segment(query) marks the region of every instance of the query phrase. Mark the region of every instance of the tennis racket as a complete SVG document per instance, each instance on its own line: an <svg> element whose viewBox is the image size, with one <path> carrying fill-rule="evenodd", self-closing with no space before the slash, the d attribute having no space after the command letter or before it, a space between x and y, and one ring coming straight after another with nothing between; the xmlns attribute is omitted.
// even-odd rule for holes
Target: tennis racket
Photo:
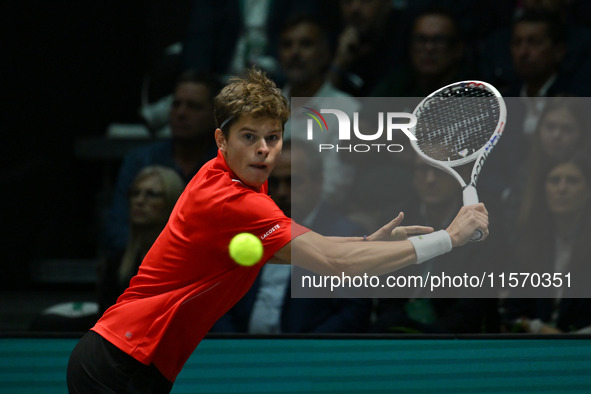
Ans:
<svg viewBox="0 0 591 394"><path fill-rule="evenodd" d="M476 187L477 180L485 161L501 137L506 121L506 105L501 95L495 87L483 81L463 81L450 84L432 93L420 102L413 112L418 122L410 130L416 138L411 144L420 157L433 166L440 169L453 176L463 188L463 205L472 205L479 202ZM474 161L473 169L468 184L454 168ZM477 229L470 241L478 241L483 237L483 232Z"/></svg>

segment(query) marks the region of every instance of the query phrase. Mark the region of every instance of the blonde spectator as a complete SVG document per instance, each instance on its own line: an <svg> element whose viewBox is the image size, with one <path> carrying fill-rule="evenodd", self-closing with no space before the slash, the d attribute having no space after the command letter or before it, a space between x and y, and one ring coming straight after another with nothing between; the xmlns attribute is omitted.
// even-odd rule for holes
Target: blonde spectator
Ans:
<svg viewBox="0 0 591 394"><path fill-rule="evenodd" d="M143 258L164 227L177 200L184 188L184 183L180 176L172 169L161 166L148 166L141 170L135 178L128 192L130 236L124 250L115 250L102 266L99 275L99 304L101 313L112 305L128 285L130 280L135 274Z"/></svg>

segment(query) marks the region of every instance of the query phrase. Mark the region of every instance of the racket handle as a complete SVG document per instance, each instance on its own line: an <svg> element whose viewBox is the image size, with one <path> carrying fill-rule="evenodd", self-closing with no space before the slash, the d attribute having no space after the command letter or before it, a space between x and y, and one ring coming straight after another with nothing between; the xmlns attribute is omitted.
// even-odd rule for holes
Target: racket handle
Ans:
<svg viewBox="0 0 591 394"><path fill-rule="evenodd" d="M478 195L475 187L471 185L467 185L463 190L463 204L466 205L471 205L478 204L479 202Z"/></svg>
<svg viewBox="0 0 591 394"><path fill-rule="evenodd" d="M478 195L475 186L469 185L464 188L463 193L463 205L473 205L479 203ZM483 232L480 230L478 228L470 239L471 242L476 242L481 240L483 236Z"/></svg>

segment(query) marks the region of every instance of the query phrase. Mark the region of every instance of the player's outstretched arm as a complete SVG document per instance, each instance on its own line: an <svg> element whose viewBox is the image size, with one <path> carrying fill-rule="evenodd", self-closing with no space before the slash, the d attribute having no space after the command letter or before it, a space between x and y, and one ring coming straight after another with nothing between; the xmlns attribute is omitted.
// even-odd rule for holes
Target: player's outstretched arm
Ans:
<svg viewBox="0 0 591 394"><path fill-rule="evenodd" d="M409 240L392 242L386 241L365 242L360 238L349 238L349 241L344 242L336 237L326 237L314 232L310 231L294 239L277 253L276 257L322 275L339 275L343 273L350 275L368 274L375 275L385 274L415 263L416 257L413 246Z"/></svg>
<svg viewBox="0 0 591 394"><path fill-rule="evenodd" d="M344 272L349 275L357 275L366 273L370 275L380 275L392 272L412 264L425 261L431 258L449 251L454 247L465 245L477 228L483 232L485 239L488 234L488 213L482 203L462 208L452 223L447 229L432 233L432 228L419 226L410 226L405 228L405 232L424 234L410 239L392 242L379 240L364 243L363 238L350 238L326 237L312 231L303 234L293 240L275 254L276 258L287 263L294 263L301 267L322 275L339 275ZM397 225L401 220L400 216L370 236L380 240L388 231L393 236L396 232Z"/></svg>
<svg viewBox="0 0 591 394"><path fill-rule="evenodd" d="M336 242L367 241L399 241L408 239L409 236L426 234L434 231L432 227L414 225L410 226L400 226L404 218L404 213L400 212L398 216L372 234L364 238L356 237L327 237Z"/></svg>

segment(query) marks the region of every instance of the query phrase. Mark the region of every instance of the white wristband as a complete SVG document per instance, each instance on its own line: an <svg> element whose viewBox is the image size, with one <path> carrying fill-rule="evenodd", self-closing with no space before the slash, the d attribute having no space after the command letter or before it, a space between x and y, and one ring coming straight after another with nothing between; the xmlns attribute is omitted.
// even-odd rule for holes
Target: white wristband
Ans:
<svg viewBox="0 0 591 394"><path fill-rule="evenodd" d="M448 252L452 250L452 243L449 234L444 230L440 230L429 234L410 237L408 239L413 245L417 258L417 265L438 256Z"/></svg>

